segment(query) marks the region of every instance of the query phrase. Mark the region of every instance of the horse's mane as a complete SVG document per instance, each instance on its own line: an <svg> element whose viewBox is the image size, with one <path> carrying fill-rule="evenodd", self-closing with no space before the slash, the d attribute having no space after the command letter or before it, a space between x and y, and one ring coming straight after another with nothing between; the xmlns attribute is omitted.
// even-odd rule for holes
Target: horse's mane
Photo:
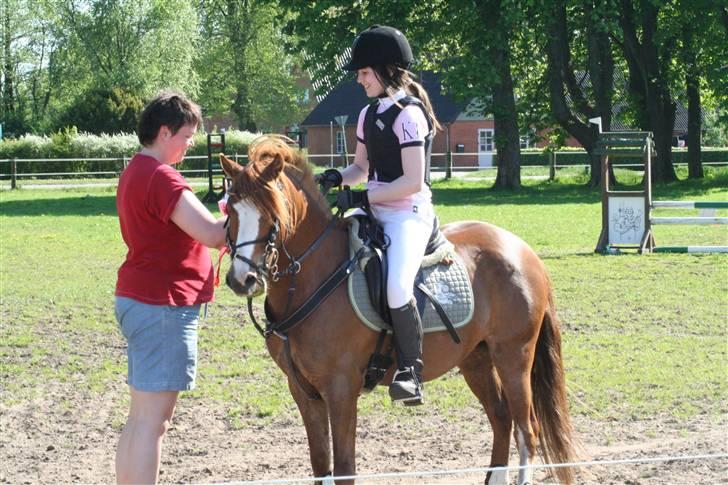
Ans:
<svg viewBox="0 0 728 485"><path fill-rule="evenodd" d="M313 202L330 214L326 199L321 195L316 186L311 168L300 151L294 149L289 145L290 139L279 135L264 135L255 139L248 148L248 158L249 162L241 172L234 184L234 192L252 203L268 223L279 222L282 237L286 237L287 233L297 227L305 215L309 204Z"/></svg>

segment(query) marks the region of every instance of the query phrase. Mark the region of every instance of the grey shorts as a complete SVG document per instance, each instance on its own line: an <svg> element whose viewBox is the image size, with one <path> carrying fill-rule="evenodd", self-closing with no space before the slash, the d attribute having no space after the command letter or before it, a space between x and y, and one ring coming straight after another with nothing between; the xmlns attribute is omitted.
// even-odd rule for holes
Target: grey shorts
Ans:
<svg viewBox="0 0 728 485"><path fill-rule="evenodd" d="M115 314L123 335L127 341L128 373L127 383L136 390L152 392L191 390L195 385L197 358L197 330L201 305L183 306L149 305L130 298L115 296Z"/></svg>

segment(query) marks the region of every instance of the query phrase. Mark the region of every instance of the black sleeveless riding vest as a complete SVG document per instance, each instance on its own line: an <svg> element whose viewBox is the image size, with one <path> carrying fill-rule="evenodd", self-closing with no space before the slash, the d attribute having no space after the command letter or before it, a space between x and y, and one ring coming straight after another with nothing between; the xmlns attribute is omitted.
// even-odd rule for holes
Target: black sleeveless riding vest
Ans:
<svg viewBox="0 0 728 485"><path fill-rule="evenodd" d="M384 182L391 182L403 175L401 149L410 146L424 146L425 154L425 163L424 180L426 184L430 186L430 163L433 134L432 124L421 101L411 96L407 96L400 99L382 113L376 113L378 103L373 103L367 110L363 124L363 128L369 163L369 181L374 179ZM422 110L428 123L428 131L424 143L419 140L401 144L393 130L393 124L403 108L409 105L415 105Z"/></svg>

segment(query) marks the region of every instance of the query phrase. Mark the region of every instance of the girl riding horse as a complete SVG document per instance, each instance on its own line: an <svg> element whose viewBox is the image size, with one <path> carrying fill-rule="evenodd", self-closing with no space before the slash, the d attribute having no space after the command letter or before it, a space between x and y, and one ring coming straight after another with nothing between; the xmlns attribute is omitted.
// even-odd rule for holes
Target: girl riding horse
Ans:
<svg viewBox="0 0 728 485"><path fill-rule="evenodd" d="M412 52L406 37L399 30L385 26L373 26L358 35L353 44L351 59L343 68L357 73L357 80L365 89L367 96L377 100L360 111L357 127L357 144L354 163L341 172L330 168L320 179L325 186L354 185L367 180L367 189L362 191L343 190L339 192L337 204L342 211L354 207L365 207L381 223L389 243L387 250L387 299L393 332L398 366L389 389L391 400L409 405L423 404L424 400L422 385L422 349L423 329L413 292L414 283L435 219L429 182L430 153L435 130L440 128L425 89L412 79L407 69L412 61Z"/></svg>

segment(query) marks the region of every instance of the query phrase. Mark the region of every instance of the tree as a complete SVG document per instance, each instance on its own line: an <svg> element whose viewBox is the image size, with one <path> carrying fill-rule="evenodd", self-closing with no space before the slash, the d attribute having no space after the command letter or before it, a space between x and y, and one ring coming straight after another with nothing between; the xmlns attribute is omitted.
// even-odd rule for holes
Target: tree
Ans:
<svg viewBox="0 0 728 485"><path fill-rule="evenodd" d="M244 0L214 0L200 3L200 12L202 36L201 55L197 63L197 68L203 81L200 99L208 109L208 113L226 113L231 110L236 114L240 128L255 132L260 128L277 131L298 120L302 114L302 101L304 89L296 85L298 69L295 56L289 55L284 51L286 36L278 26L280 12L275 2Z"/></svg>
<svg viewBox="0 0 728 485"><path fill-rule="evenodd" d="M601 175L601 156L595 153L598 137L598 128L587 120L601 116L603 131L610 131L614 88L614 63L611 44L604 11L589 0L570 2L567 7L567 0L556 0L546 3L548 8L540 9L544 20L537 25L547 38L547 77L551 110L556 121L590 153L591 167L589 186L599 186ZM582 53L582 58L577 60L571 55L574 51Z"/></svg>
<svg viewBox="0 0 728 485"><path fill-rule="evenodd" d="M78 97L68 110L64 112L59 122L60 126L74 126L80 131L99 134L131 133L135 132L137 127L137 117L144 107L144 102L138 95L118 87L110 89L96 88L85 91L82 96Z"/></svg>
<svg viewBox="0 0 728 485"><path fill-rule="evenodd" d="M722 5L716 5L706 0L707 5L700 12L702 28L696 29L696 40L699 47L698 62L700 66L701 84L702 93L701 102L706 108L706 135L709 139L708 143L714 146L728 146L726 135L728 128L728 51L725 47L728 43L728 6Z"/></svg>
<svg viewBox="0 0 728 485"><path fill-rule="evenodd" d="M700 82L699 47L697 43L698 35L696 17L691 9L684 10L685 18L682 25L682 43L681 57L685 72L685 82L688 104L688 178L702 178L704 174L701 159L701 108Z"/></svg>
<svg viewBox="0 0 728 485"><path fill-rule="evenodd" d="M492 99L492 110L494 117L495 139L498 155L498 165L495 188L520 189L520 140L514 90L514 82L511 73L511 33L515 27L516 5L512 2L504 0L480 0L475 2L479 19L483 22L487 41L486 48L486 55L496 74L491 87Z"/></svg>
<svg viewBox="0 0 728 485"><path fill-rule="evenodd" d="M46 112L51 89L47 74L53 71L53 40L49 33L49 24L43 15L36 15L36 11L42 11L45 5L43 2L32 3L26 0L8 0L0 3L0 36L2 44L0 51L0 94L2 98L0 105L0 116L8 133L21 134L39 125Z"/></svg>
<svg viewBox="0 0 728 485"><path fill-rule="evenodd" d="M63 80L74 79L81 86L61 110L60 119L67 122L74 117L73 107L89 105L83 100L103 92L111 93L116 89L125 99L129 96L148 99L162 89L170 88L182 91L194 98L199 91L198 79L193 68L198 29L197 15L191 0L99 0L88 2L70 0L57 5L59 31L56 35L63 40L58 53L64 60Z"/></svg>
<svg viewBox="0 0 728 485"><path fill-rule="evenodd" d="M672 162L672 136L676 112L676 104L671 93L671 68L675 59L677 36L675 31L670 29L669 10L674 8L674 3L667 5L663 2L656 2L649 0L620 0L618 16L619 31L612 37L620 47L628 66L629 76L628 89L637 114L637 121L643 130L653 132L657 156L653 161L652 173L654 181L673 181L677 179Z"/></svg>

